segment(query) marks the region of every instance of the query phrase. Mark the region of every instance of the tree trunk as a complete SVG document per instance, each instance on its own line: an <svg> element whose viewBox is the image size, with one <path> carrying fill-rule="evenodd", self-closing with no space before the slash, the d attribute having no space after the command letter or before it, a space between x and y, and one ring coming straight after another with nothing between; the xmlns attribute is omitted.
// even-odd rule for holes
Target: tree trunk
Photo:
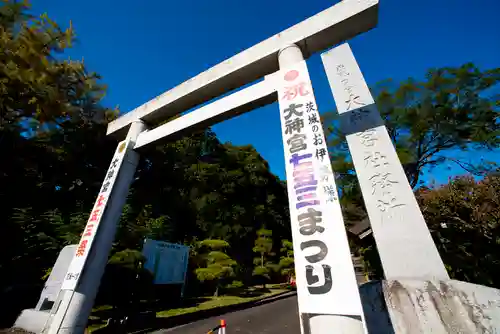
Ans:
<svg viewBox="0 0 500 334"><path fill-rule="evenodd" d="M263 269L264 267L264 253L261 253L261 265ZM263 289L265 289L266 288L265 281L266 278L264 276L262 277L263 281Z"/></svg>
<svg viewBox="0 0 500 334"><path fill-rule="evenodd" d="M219 293L219 284L218 286L217 284L216 289L214 293L214 297L218 297Z"/></svg>

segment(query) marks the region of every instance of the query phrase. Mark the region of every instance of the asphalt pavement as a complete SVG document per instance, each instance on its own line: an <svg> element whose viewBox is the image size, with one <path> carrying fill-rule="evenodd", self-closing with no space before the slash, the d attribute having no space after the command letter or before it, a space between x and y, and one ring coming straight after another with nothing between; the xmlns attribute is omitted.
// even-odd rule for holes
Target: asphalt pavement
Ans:
<svg viewBox="0 0 500 334"><path fill-rule="evenodd" d="M220 323L220 319L225 319L227 328L225 334L232 334L236 333L241 334L300 334L300 329L296 296L292 296L287 298L282 299L266 304L247 309L225 314L220 316L206 319L173 328L156 331L153 334L205 334L211 329Z"/></svg>

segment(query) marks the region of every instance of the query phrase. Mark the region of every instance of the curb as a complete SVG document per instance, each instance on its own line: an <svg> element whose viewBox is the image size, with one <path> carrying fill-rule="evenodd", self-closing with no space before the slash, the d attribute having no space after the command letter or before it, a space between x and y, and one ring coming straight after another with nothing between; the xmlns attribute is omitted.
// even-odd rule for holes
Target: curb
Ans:
<svg viewBox="0 0 500 334"><path fill-rule="evenodd" d="M285 291L287 292L282 292L265 298L256 300L254 301L246 302L238 304L230 305L228 306L235 306L243 304L253 304L255 305L249 307L252 307L257 306L269 303L278 300L290 297L295 295L298 293L295 291Z"/></svg>
<svg viewBox="0 0 500 334"><path fill-rule="evenodd" d="M184 325L196 321L225 314L266 304L297 295L296 291L285 291L262 299L213 308L169 317L159 317L155 318L152 324L146 329L134 330L130 329L125 332L137 334L150 333L154 331L162 330ZM105 327L100 330L95 331L95 334L109 332L108 328ZM112 333L117 333L115 329Z"/></svg>

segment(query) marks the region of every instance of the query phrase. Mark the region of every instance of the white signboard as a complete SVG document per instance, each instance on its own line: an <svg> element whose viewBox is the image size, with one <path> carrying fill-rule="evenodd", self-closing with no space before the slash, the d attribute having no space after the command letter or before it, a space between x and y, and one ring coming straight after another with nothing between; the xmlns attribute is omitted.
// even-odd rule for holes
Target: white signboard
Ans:
<svg viewBox="0 0 500 334"><path fill-rule="evenodd" d="M39 311L41 307L46 300L54 302L58 295L70 264L74 256L77 245L68 245L63 248L59 254L57 259L45 284L36 307Z"/></svg>
<svg viewBox="0 0 500 334"><path fill-rule="evenodd" d="M116 150L100 191L81 238L72 261L62 284L61 290L74 290L77 285L84 267L87 258L91 250L92 244L108 203L107 203L120 169L122 163L130 142L126 140L119 143Z"/></svg>
<svg viewBox="0 0 500 334"><path fill-rule="evenodd" d="M342 124L360 185L386 278L405 278L426 277L438 280L449 279L446 270L431 236L387 130L374 102L373 98L349 46L347 42L321 55L339 114L341 115Z"/></svg>
<svg viewBox="0 0 500 334"><path fill-rule="evenodd" d="M143 266L154 274L154 284L184 284L189 257L189 247L187 246L149 239L146 239L143 249L143 254L146 258L146 264Z"/></svg>
<svg viewBox="0 0 500 334"><path fill-rule="evenodd" d="M279 71L277 77L277 82L285 156L286 171L295 261L299 311L303 313L336 314L362 316L362 308L336 187L323 131L306 63L302 61Z"/></svg>

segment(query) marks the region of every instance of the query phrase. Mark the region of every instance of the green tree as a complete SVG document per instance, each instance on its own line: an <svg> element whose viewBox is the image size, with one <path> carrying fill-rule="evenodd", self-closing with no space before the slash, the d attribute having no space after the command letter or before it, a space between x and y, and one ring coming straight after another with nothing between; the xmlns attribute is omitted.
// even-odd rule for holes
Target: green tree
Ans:
<svg viewBox="0 0 500 334"><path fill-rule="evenodd" d="M0 212L0 217L4 222L14 209L26 207L26 202L33 201L32 210L47 211L47 199L60 205L60 213L64 216L75 211L75 207L88 205L87 201L91 202L99 185L96 178L104 173L102 167L109 164L109 153L113 149L105 139L105 123L116 115L115 111L105 108L100 104L105 92L105 86L101 84L99 75L88 72L83 61L65 60L60 56L74 43L75 35L71 26L67 29L62 29L45 14L38 17L31 15L27 1L3 0L0 5L0 121L0 151L3 156L10 156L9 163L0 165L0 199L5 209Z"/></svg>
<svg viewBox="0 0 500 334"><path fill-rule="evenodd" d="M452 180L447 184L435 189L424 188L419 190L417 198L436 245L451 277L455 279L500 288L500 281L498 274L500 267L500 174L492 173L479 182L470 176L458 177Z"/></svg>
<svg viewBox="0 0 500 334"><path fill-rule="evenodd" d="M0 129L22 127L29 136L43 132L71 119L80 122L82 118L89 121L103 117L107 110L99 105L106 88L97 81L101 78L95 73L88 73L82 61L60 60L56 56L72 46L75 36L72 26L63 30L45 14L35 17L29 13L29 3L25 1L3 0L0 9L0 50L0 77L0 125Z"/></svg>
<svg viewBox="0 0 500 334"><path fill-rule="evenodd" d="M259 277L262 282L264 289L266 281L270 279L270 273L276 269L276 265L271 261L271 257L275 255L272 251L273 246L272 231L264 228L260 228L256 233L257 237L252 251L260 256L254 258L254 264L253 275Z"/></svg>
<svg viewBox="0 0 500 334"><path fill-rule="evenodd" d="M2 207L0 218L3 224L3 233L9 236L9 242L0 245L0 299L17 300L6 307L2 321L10 322L9 316L16 316L20 308L31 307L36 301L42 284L62 247L78 240L105 171L113 149L105 139L105 123L114 116L115 112L99 104L106 91L97 74L88 72L83 62L66 60L61 56L74 42L73 28L63 29L45 15L37 17L29 13L29 2L2 0L0 6L0 155L9 158L0 164L0 200Z"/></svg>
<svg viewBox="0 0 500 334"><path fill-rule="evenodd" d="M206 281L212 282L215 286L214 296L218 296L220 287L223 285L223 281L234 276L234 271L233 267L238 264L223 251L229 247L229 244L223 240L214 240L208 239L200 242L200 246L209 250L204 256L205 267L196 269L195 271L198 279L203 282Z"/></svg>
<svg viewBox="0 0 500 334"><path fill-rule="evenodd" d="M279 265L280 270L282 275L286 276L289 282L290 278L295 276L294 257L293 244L291 241L284 239L286 240L282 240L281 255Z"/></svg>
<svg viewBox="0 0 500 334"><path fill-rule="evenodd" d="M151 287L153 282L153 275L143 267L146 260L140 251L130 249L126 249L115 253L110 257L102 282L103 287L100 291L99 298L101 302L106 302L112 305L116 311L123 312L130 311L130 308L135 306L139 300L140 296L145 294L147 289Z"/></svg>

